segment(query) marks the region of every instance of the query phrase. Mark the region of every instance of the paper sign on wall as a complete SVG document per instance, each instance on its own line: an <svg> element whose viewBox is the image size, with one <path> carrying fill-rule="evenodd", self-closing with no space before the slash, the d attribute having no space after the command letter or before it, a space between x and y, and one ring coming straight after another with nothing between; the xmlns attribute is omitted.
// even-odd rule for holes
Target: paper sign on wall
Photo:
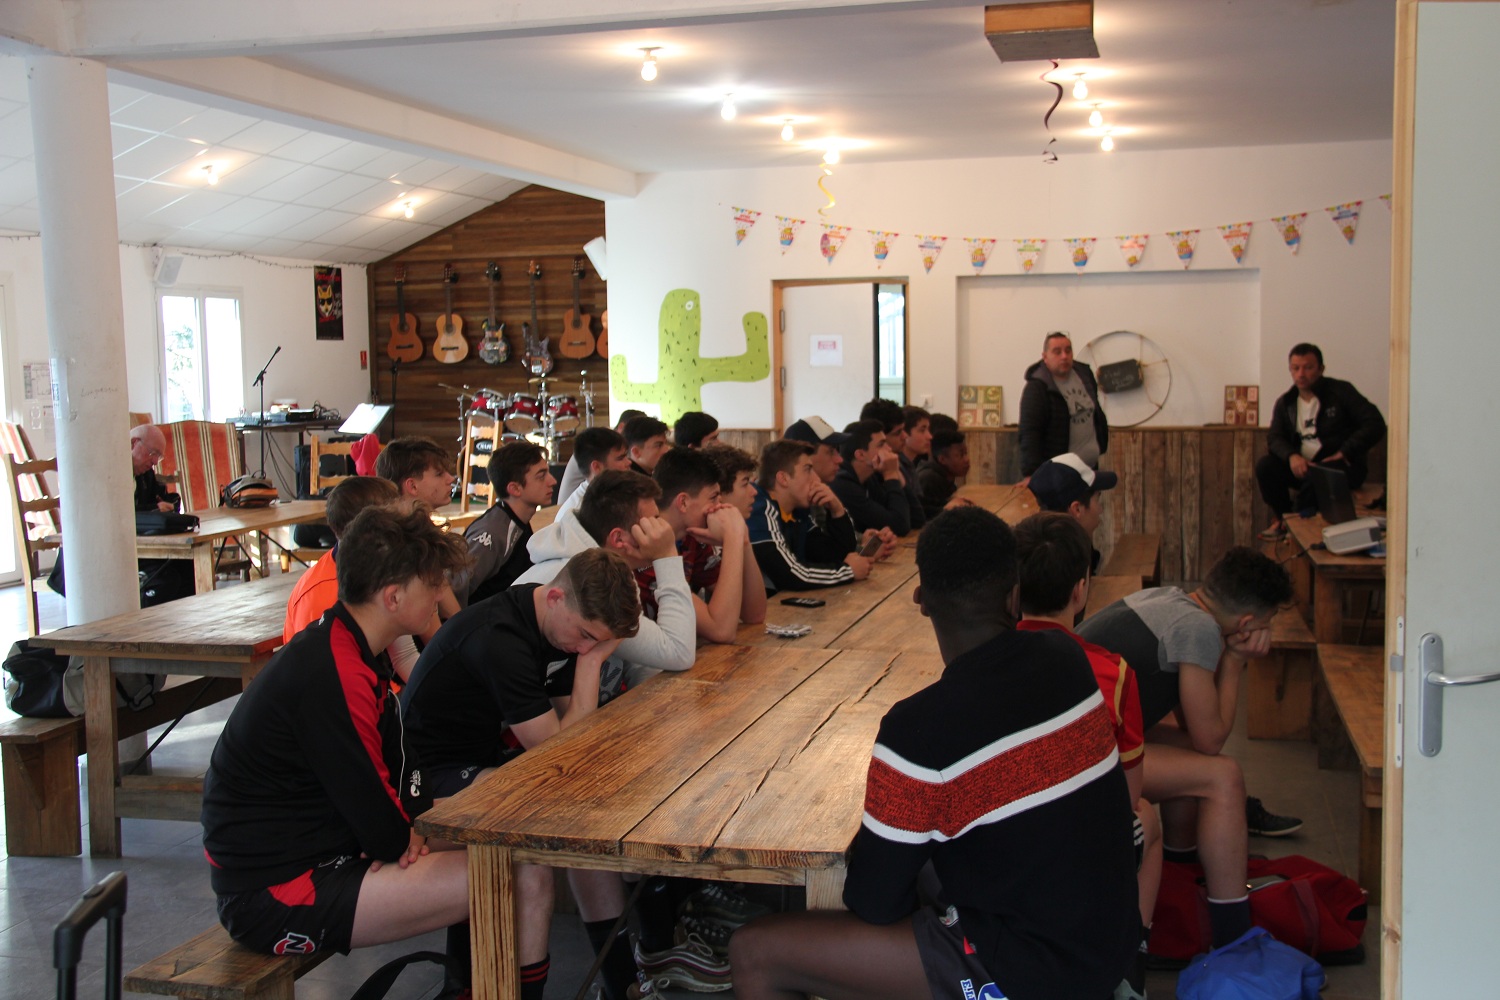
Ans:
<svg viewBox="0 0 1500 1000"><path fill-rule="evenodd" d="M809 364L813 367L842 367L843 363L842 343L843 339L842 335L834 334L823 334L810 337L810 347Z"/></svg>

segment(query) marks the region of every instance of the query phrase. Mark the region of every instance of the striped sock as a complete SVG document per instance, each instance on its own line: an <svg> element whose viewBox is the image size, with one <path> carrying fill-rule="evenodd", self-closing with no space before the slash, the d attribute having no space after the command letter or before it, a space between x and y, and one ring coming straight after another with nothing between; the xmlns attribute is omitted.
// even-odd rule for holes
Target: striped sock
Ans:
<svg viewBox="0 0 1500 1000"><path fill-rule="evenodd" d="M538 962L521 966L519 970L521 1000L542 1000L550 969L550 955Z"/></svg>

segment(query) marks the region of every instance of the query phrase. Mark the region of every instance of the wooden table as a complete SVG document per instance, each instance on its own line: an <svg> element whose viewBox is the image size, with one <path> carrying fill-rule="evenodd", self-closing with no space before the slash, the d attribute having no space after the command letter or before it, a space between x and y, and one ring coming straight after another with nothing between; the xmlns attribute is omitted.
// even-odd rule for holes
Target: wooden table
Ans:
<svg viewBox="0 0 1500 1000"><path fill-rule="evenodd" d="M860 824L869 753L880 720L891 704L935 680L942 666L935 656L813 649L788 645L756 648L721 646L705 650L691 672L660 675L417 819L417 831L467 844L476 1000L518 997L512 862L806 886L809 908L839 908L848 846Z"/></svg>
<svg viewBox="0 0 1500 1000"><path fill-rule="evenodd" d="M1322 548L1313 548L1322 543L1322 530L1327 524L1320 515L1309 518L1288 517L1285 522L1291 537L1304 553L1311 566L1311 573L1295 568L1295 561L1287 566L1294 573L1306 574L1306 583L1311 592L1311 624L1317 643L1342 643L1344 596L1347 589L1359 586L1382 586L1385 578L1385 558L1361 554L1335 555Z"/></svg>
<svg viewBox="0 0 1500 1000"><path fill-rule="evenodd" d="M197 820L202 782L139 776L120 782L113 674L165 674L238 679L242 687L257 673L281 644L285 612L290 592L300 574L280 574L275 577L199 594L169 603L47 633L33 641L63 654L84 656L85 703L91 854L103 857L120 857L120 815Z"/></svg>
<svg viewBox="0 0 1500 1000"><path fill-rule="evenodd" d="M867 618L894 593L909 595L915 576L914 549L910 546L900 546L889 560L876 563L867 579L840 586L800 591L779 591L767 598L766 623L740 625L734 642L739 646L788 645L802 647L837 647L836 640L857 623ZM766 624L807 624L814 629L810 635L788 640L765 632ZM824 601L824 607L811 608L784 605L780 602L788 597L809 597Z"/></svg>
<svg viewBox="0 0 1500 1000"><path fill-rule="evenodd" d="M178 534L136 537L137 558L189 558L193 560L196 591L200 594L213 590L215 585L214 544L230 537L253 534L257 536L260 569L264 576L268 565L266 533L276 528L321 521L326 518L326 502L322 500L280 501L267 508L215 508L199 513L200 525L198 531Z"/></svg>
<svg viewBox="0 0 1500 1000"><path fill-rule="evenodd" d="M964 498L998 515L1007 523L1013 526L1032 514L1037 513L1040 508L1033 494L1027 488L1017 484L977 484L966 484L958 489L957 495Z"/></svg>

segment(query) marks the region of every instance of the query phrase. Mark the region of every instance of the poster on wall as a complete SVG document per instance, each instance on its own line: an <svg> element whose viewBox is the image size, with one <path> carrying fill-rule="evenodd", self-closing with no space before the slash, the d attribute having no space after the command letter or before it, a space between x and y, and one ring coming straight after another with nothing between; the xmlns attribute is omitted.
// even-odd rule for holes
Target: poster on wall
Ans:
<svg viewBox="0 0 1500 1000"><path fill-rule="evenodd" d="M1250 385L1226 385L1225 396L1224 423L1228 425L1256 427L1260 424L1258 406L1258 386Z"/></svg>
<svg viewBox="0 0 1500 1000"><path fill-rule="evenodd" d="M342 340L344 335L341 267L315 266L314 271L316 314L316 340Z"/></svg>
<svg viewBox="0 0 1500 1000"><path fill-rule="evenodd" d="M843 336L836 334L826 334L822 335L813 335L810 339L809 365L813 367L843 367L843 355L842 348Z"/></svg>
<svg viewBox="0 0 1500 1000"><path fill-rule="evenodd" d="M957 419L960 429L981 428L993 428L1002 426L1002 410L1003 386L960 385Z"/></svg>

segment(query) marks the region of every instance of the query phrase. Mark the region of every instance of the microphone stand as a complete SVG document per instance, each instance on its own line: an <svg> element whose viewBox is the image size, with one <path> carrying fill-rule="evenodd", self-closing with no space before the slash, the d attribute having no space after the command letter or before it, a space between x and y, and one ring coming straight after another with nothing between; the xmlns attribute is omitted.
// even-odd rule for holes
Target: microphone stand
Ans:
<svg viewBox="0 0 1500 1000"><path fill-rule="evenodd" d="M390 416L391 422L391 434L394 439L396 435L396 422L395 409L397 402L397 386L400 367L402 363L400 358L392 358L390 367L392 384L391 389L392 408Z"/></svg>
<svg viewBox="0 0 1500 1000"><path fill-rule="evenodd" d="M251 385L259 385L259 398L260 408L258 424L260 439L260 465L256 475L261 478L265 477L265 462L266 444L265 375L271 364L282 348L279 344Z"/></svg>

